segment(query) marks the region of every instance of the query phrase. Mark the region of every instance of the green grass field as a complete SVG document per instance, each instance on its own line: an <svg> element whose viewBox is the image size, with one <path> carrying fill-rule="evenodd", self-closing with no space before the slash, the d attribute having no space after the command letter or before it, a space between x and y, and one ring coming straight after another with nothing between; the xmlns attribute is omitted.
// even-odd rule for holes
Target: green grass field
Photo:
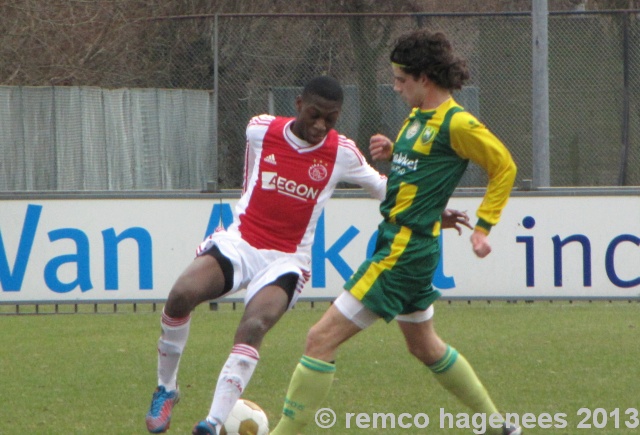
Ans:
<svg viewBox="0 0 640 435"><path fill-rule="evenodd" d="M439 302L436 306L436 325L440 335L468 358L503 412L552 416L548 423L554 425L553 415L562 413L566 428L540 428L536 420L526 434L631 434L640 431L626 428L640 417L624 413L629 408L640 409L640 322L638 302L537 302L533 303ZM43 314L48 308L42 307L39 315L11 315L13 307L1 307L0 379L3 393L0 434L145 434L144 418L156 381L156 342L159 335L160 308L155 313L148 304L133 311L132 307L101 307L95 315L92 306L80 306L79 313ZM456 428L459 413L470 413L436 383L428 371L407 353L397 325L380 322L340 348L335 384L325 404L338 414L338 422L331 430L310 426L308 434L474 434L472 421L469 429ZM222 304L217 312L203 305L196 310L179 377L183 399L175 409L170 434L185 434L207 414L218 373L231 348L233 334L241 314L241 305L235 311L230 304ZM264 407L273 425L277 420L291 372L301 354L307 329L320 317L328 305L303 303L286 315L266 339L261 350L261 362L244 396ZM357 428L355 416L347 429L345 414L404 413L429 415L430 423L426 429ZM453 428L441 427L440 412L452 413ZM582 420L592 428L578 429Z"/></svg>

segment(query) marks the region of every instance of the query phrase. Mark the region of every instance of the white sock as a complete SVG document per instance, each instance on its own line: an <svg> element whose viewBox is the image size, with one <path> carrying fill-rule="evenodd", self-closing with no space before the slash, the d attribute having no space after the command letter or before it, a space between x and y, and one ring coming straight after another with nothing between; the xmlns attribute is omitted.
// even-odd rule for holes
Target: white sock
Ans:
<svg viewBox="0 0 640 435"><path fill-rule="evenodd" d="M158 385L164 386L167 391L171 391L177 389L177 376L180 359L188 338L190 325L191 315L181 318L172 318L165 314L163 309L161 324L162 333L158 341Z"/></svg>
<svg viewBox="0 0 640 435"><path fill-rule="evenodd" d="M245 344L235 344L219 376L211 407L208 415L207 420L220 426L225 422L234 405L241 396L245 388L249 382L259 360L259 352L254 348Z"/></svg>

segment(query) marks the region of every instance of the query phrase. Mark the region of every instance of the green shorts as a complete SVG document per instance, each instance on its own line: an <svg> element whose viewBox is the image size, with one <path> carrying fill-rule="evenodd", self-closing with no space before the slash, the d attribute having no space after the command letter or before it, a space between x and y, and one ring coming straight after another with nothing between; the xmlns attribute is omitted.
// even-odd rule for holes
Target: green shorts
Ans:
<svg viewBox="0 0 640 435"><path fill-rule="evenodd" d="M426 309L441 296L440 292L434 289L432 282L440 257L439 238L415 234L409 228L385 222L379 224L374 255L365 261L346 283L344 288L353 295L372 311L389 322L400 314L408 314Z"/></svg>

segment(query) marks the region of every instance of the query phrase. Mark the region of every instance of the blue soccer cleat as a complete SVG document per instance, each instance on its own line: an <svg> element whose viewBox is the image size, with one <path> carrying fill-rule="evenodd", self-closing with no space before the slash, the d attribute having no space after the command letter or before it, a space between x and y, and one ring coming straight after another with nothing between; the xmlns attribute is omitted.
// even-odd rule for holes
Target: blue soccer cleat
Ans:
<svg viewBox="0 0 640 435"><path fill-rule="evenodd" d="M206 420L202 420L192 429L192 435L217 435L217 430L215 425L211 423Z"/></svg>
<svg viewBox="0 0 640 435"><path fill-rule="evenodd" d="M178 389L168 392L164 386L158 386L153 395L150 408L146 416L146 422L147 428L150 433L164 433L169 429L173 407L179 402L179 391Z"/></svg>

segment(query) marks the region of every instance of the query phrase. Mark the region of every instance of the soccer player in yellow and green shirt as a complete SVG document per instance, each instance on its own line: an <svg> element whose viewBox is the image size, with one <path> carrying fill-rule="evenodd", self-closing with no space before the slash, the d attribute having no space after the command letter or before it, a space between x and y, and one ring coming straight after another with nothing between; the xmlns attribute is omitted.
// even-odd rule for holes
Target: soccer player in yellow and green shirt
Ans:
<svg viewBox="0 0 640 435"><path fill-rule="evenodd" d="M441 215L471 160L487 171L488 183L484 198L476 213L478 218L471 237L472 250L482 259L492 251L488 236L493 225L497 224L509 197L516 176L516 166L509 152L499 139L472 115L453 100L451 91L460 89L469 76L465 62L454 55L450 43L443 34L419 30L402 36L397 42L390 56L394 78L394 89L413 109L394 142L381 135L374 135L369 143L373 160L391 160L391 166L385 198L380 207L383 219L379 226L374 255L362 264L345 285L345 290L317 323L309 330L305 352L293 375L285 401L282 418L271 435L291 435L300 433L311 420L329 391L335 371L335 355L339 346L380 318L397 321L404 336L410 353L427 366L442 386L453 394L475 413L482 413L501 424L488 429L488 434L517 435L522 433L521 428L504 422L485 388L464 356L438 337L433 324L433 303L441 294L431 285L440 255L438 237L441 226Z"/></svg>

